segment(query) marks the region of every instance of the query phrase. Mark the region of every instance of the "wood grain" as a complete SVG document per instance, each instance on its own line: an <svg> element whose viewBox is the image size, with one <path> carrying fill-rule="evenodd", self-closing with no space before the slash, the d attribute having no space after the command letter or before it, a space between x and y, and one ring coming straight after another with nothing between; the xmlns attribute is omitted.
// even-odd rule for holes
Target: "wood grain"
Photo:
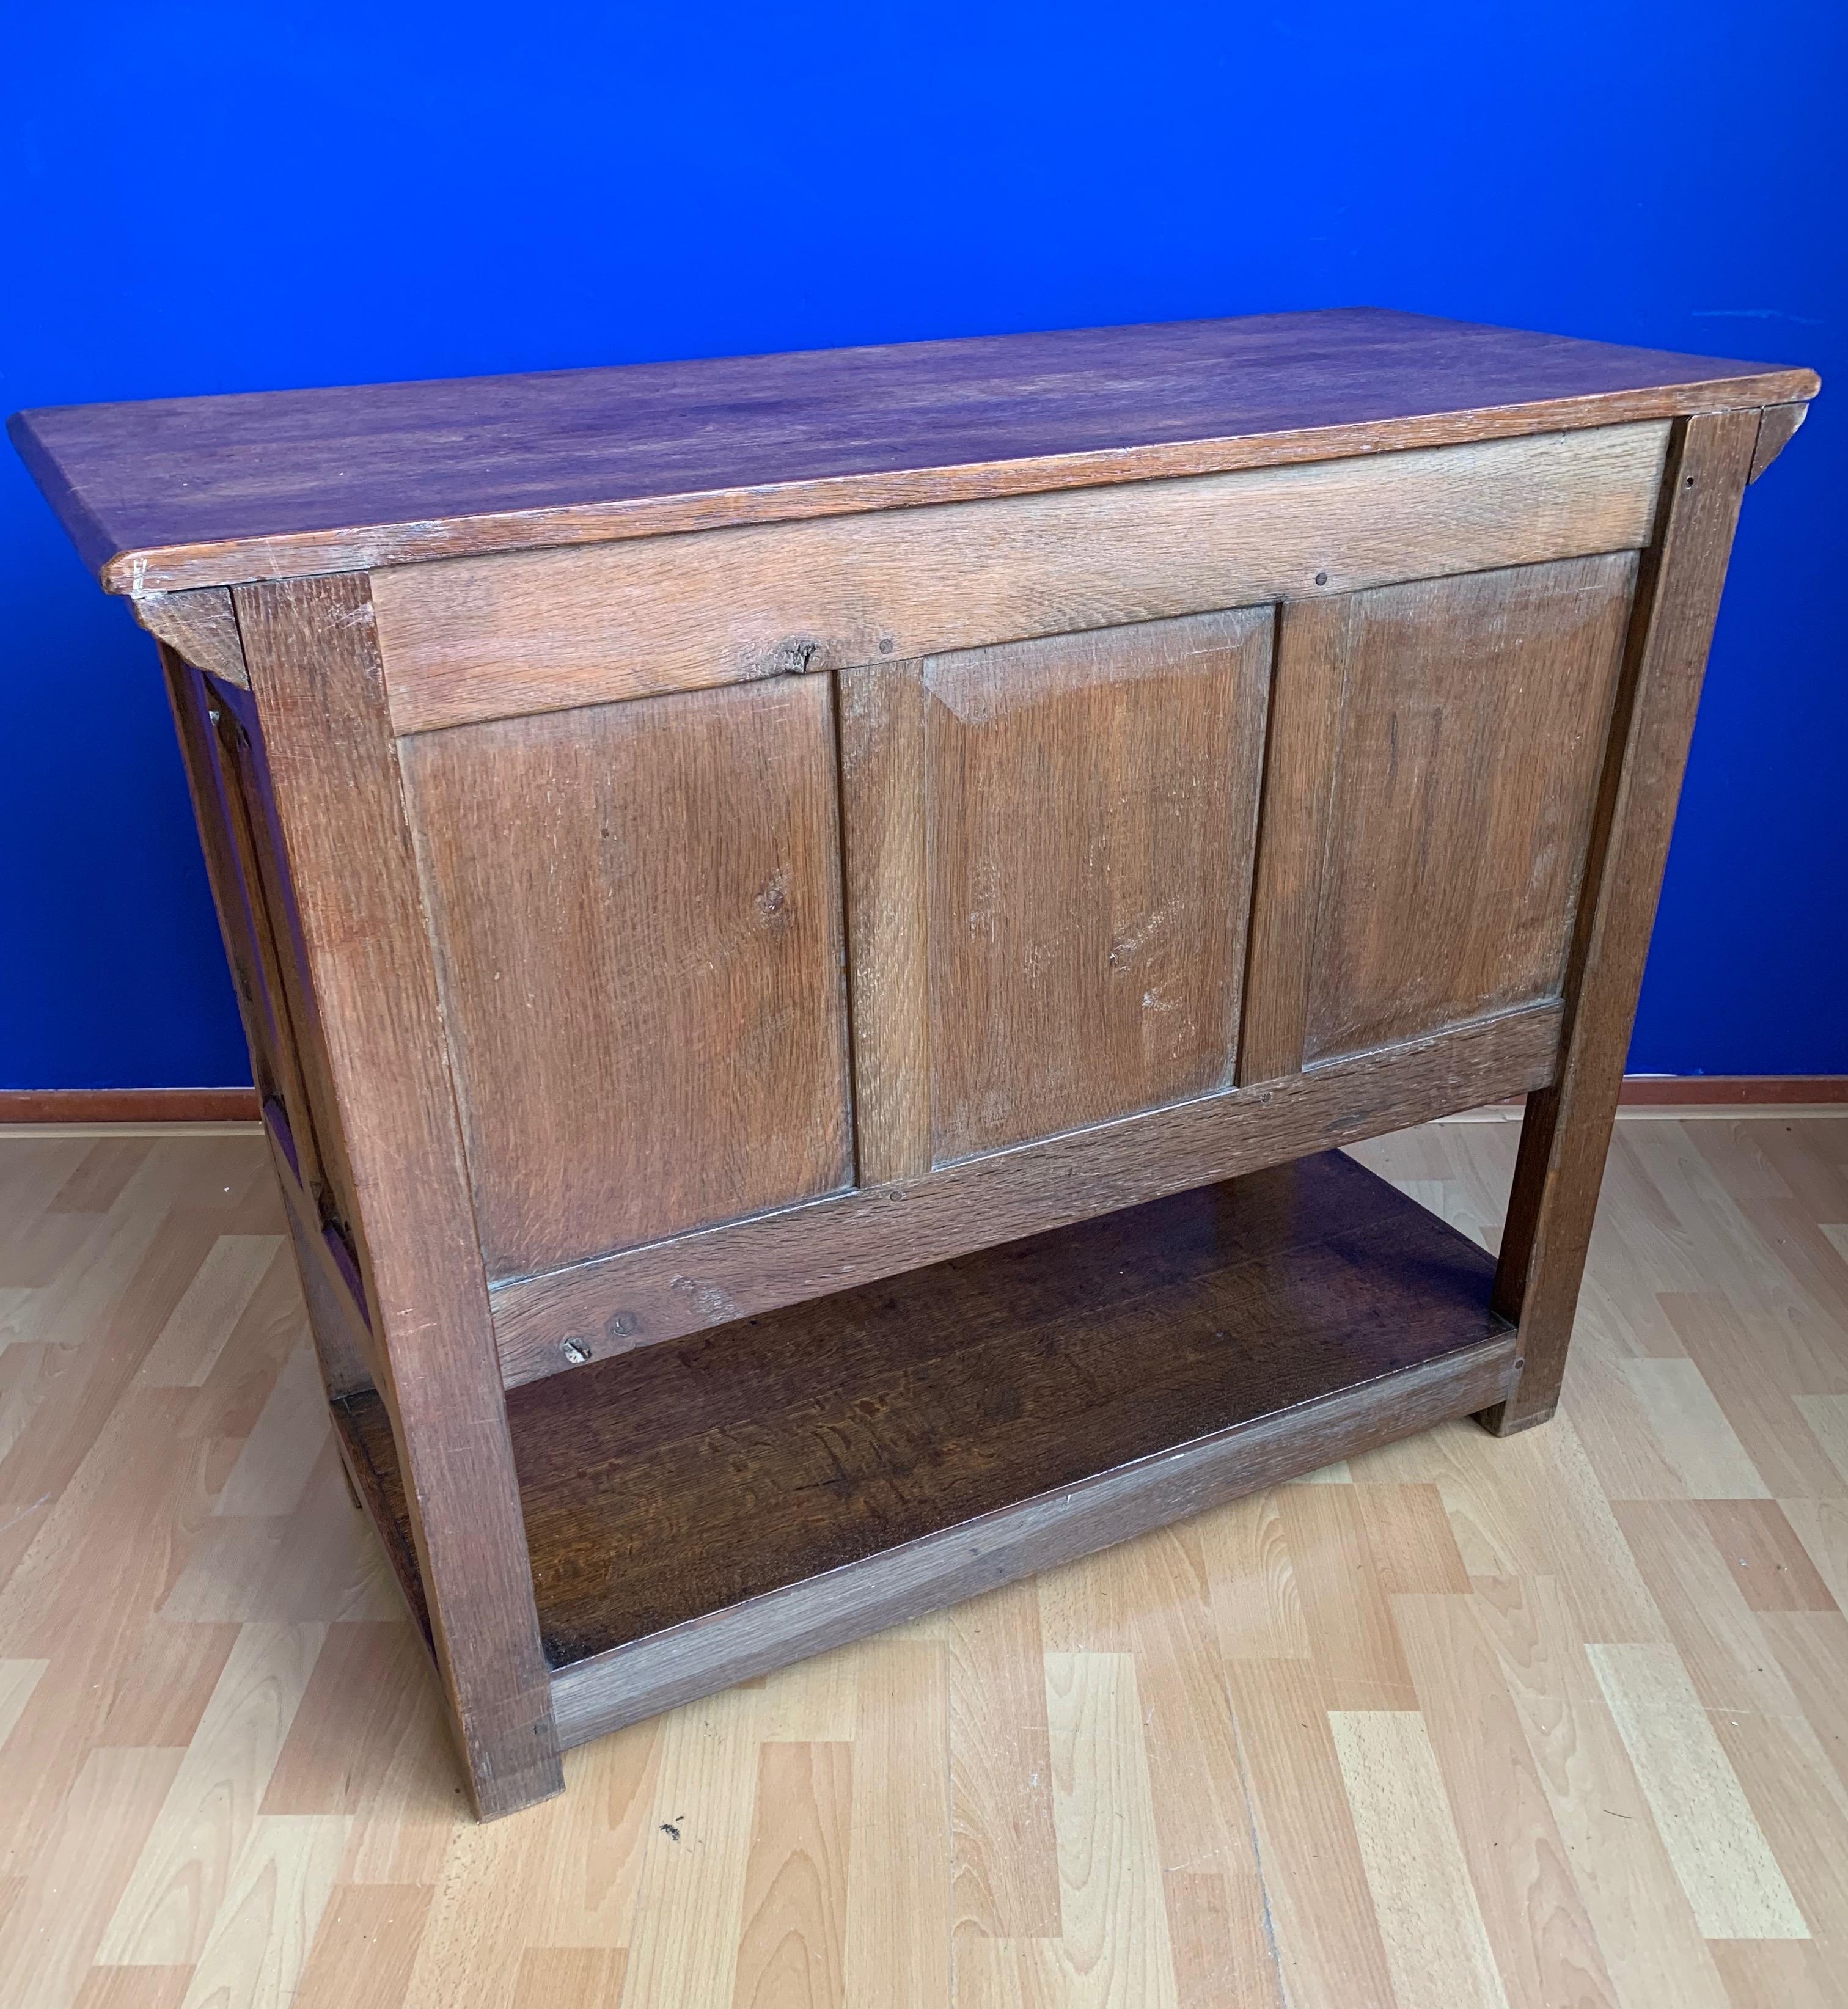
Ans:
<svg viewBox="0 0 1848 2009"><path fill-rule="evenodd" d="M1034 1586L1023 1582L1004 1587L953 1609L947 1625L953 1901L957 1937L1057 1937L1059 1929L1059 1897L1052 1818L1052 1763L1045 1704L1042 1634Z"/></svg>
<svg viewBox="0 0 1848 2009"><path fill-rule="evenodd" d="M566 1338L595 1360L1099 1214L1481 1103L1550 1078L1555 1067L1559 1008L1547 1004L1283 1081L1204 1098L937 1170L920 1178L841 1196L498 1288L493 1310L505 1380L511 1388L564 1370Z"/></svg>
<svg viewBox="0 0 1848 2009"><path fill-rule="evenodd" d="M1361 1511L1361 1497L1349 1486L1321 1485L1284 1490L1278 1499L1281 1537L1289 1554L1311 1656L1320 1671L1325 1706L1336 1711L1372 1709L1403 1710L1415 1706L1410 1677L1395 1631Z"/></svg>
<svg viewBox="0 0 1848 2009"><path fill-rule="evenodd" d="M853 1801L852 1747L846 1744L765 1743L760 1751L755 1819L747 1866L732 2009L819 2009L842 2000Z"/></svg>
<svg viewBox="0 0 1848 2009"><path fill-rule="evenodd" d="M1328 601L1288 603L1278 608L1270 707L1256 856L1237 1079L1243 1087L1300 1072L1304 1058L1311 968L1339 774L1355 597L1346 593Z"/></svg>
<svg viewBox="0 0 1848 2009"><path fill-rule="evenodd" d="M1251 1822L1236 1716L1218 1669L1211 1565L1207 1558L1206 1517L1172 1525L1160 1539L1106 1550L1059 1577L1076 1579L1084 1594L1068 1598L1042 1581L1041 1603L1048 1614L1048 1647L1120 1652L1133 1666L1148 1762L1164 1903L1183 2009L1232 2000L1257 2009L1283 2009L1275 1947L1265 1918L1264 1880Z"/></svg>
<svg viewBox="0 0 1848 2009"><path fill-rule="evenodd" d="M1836 1603L1777 1503L1772 1500L1715 1500L1704 1503L1701 1511L1720 1554L1734 1573L1747 1605L1755 1612L1836 1610Z"/></svg>
<svg viewBox="0 0 1848 2009"><path fill-rule="evenodd" d="M395 2009L403 2002L428 1912L431 1890L416 1885L346 1885L342 1887L325 1911L290 2009Z"/></svg>
<svg viewBox="0 0 1848 2009"><path fill-rule="evenodd" d="M372 1384L371 1338L357 1285L356 1208L326 1080L325 1050L317 1019L311 1023L320 1101L317 1118L333 1145L330 1160L340 1182L332 1202L339 1220L325 1220L322 1201L303 1185L301 1157L289 1128L283 1083L290 1081L301 1094L301 1069L275 968L275 941L252 849L248 810L229 769L224 738L225 687L210 681L163 643L160 653L207 869L256 1082L248 1114L261 1114L311 1317L324 1384L331 1395ZM154 1114L130 1100L117 1116ZM214 1113L194 1102L193 1114Z"/></svg>
<svg viewBox="0 0 1848 2009"><path fill-rule="evenodd" d="M1804 1939L1810 1932L1680 1661L1672 1646L1592 1645L1588 1649L1595 1672L1701 1932L1709 1939Z"/></svg>
<svg viewBox="0 0 1848 2009"><path fill-rule="evenodd" d="M1495 1664L1481 1678L1491 1681L1498 1671L1566 1853L1576 1888L1621 2009L1656 2009L1665 1990L1702 2009L1725 2009L1725 1993L1587 1658L1586 1636L1570 1611L1558 1577L1478 1578L1472 1598L1454 1616L1478 1639ZM1566 1929L1532 1947L1540 1958L1570 1949ZM1504 1841L1506 1788L1499 1781L1495 1846ZM1416 1620L1409 1626L1414 1656L1428 1667ZM1481 1819L1464 1813L1480 1848L1491 1839ZM1525 1848L1501 1858L1519 1871L1533 1860ZM1505 1880L1497 1908L1513 1899L1513 1885ZM1524 1815L1530 1803L1524 1795L1514 1804Z"/></svg>
<svg viewBox="0 0 1848 2009"><path fill-rule="evenodd" d="M1807 370L1680 356L1367 309L512 377L48 409L16 416L9 434L84 558L112 590L146 592L392 564L435 557L1179 475L1807 400L1818 382ZM274 473L287 441L287 477Z"/></svg>
<svg viewBox="0 0 1848 2009"><path fill-rule="evenodd" d="M1396 1999L1406 2009L1445 2009L1449 2004L1469 2004L1471 2009L1508 2009L1508 1997L1493 1955L1424 1720L1415 1710L1331 1711L1329 1720L1369 1887L1382 1926Z"/></svg>
<svg viewBox="0 0 1848 2009"><path fill-rule="evenodd" d="M672 2009L679 2004L723 2004L732 1998L738 1969L751 1836L751 1795L736 1791L736 1781L750 1770L761 1737L757 1695L748 1689L715 1696L663 1725L661 1763L653 1787L649 1842L640 1866L633 1933L624 1979L623 2000L637 2009Z"/></svg>
<svg viewBox="0 0 1848 2009"><path fill-rule="evenodd" d="M16 1887L0 1926L0 2000L21 2004L73 2000L92 1961L100 1933L129 1877L182 1759L182 1753L165 1749L97 1747L87 1756L60 1809L61 1819L44 1835L41 1855Z"/></svg>
<svg viewBox="0 0 1848 2009"><path fill-rule="evenodd" d="M1236 1366L1226 1348L1261 1343L1267 1316L1311 1333L1328 1365L1359 1371L1343 1334L1374 1330L1376 1290L1424 1336L1368 1363L1377 1374L1493 1334L1469 1312L1470 1278L1487 1259L1442 1224L1410 1213L1379 1182L1328 1155L914 1274L902 1291L874 1286L618 1359L518 1392L509 1406L548 1652L559 1665L987 1512L1010 1498L1055 1491L1185 1440L1263 1416L1278 1387L1302 1400L1314 1385L1314 1362ZM388 1526L404 1516L381 1404L363 1397L347 1403L344 1426L384 1490ZM1107 1360L1131 1341L1124 1320L1148 1357L1145 1387L1120 1391L1108 1381ZM701 1536L666 1543L630 1515L696 1518ZM1350 1274L1350 1235L1385 1267L1377 1277ZM1421 1315L1410 1279L1421 1263L1435 1295ZM1416 1258L1389 1253L1396 1231L1413 1238Z"/></svg>
<svg viewBox="0 0 1848 2009"><path fill-rule="evenodd" d="M1495 1649L1484 1634L1467 1582L1455 1593L1395 1596L1392 1611L1413 1675L1422 1724L1449 1803L1488 1943L1511 2009L1545 2009L1568 2001L1586 2009L1614 2009L1619 1998L1572 1870L1570 1859ZM1401 1731L1393 1748L1401 1752L1410 1731Z"/></svg>
<svg viewBox="0 0 1848 2009"><path fill-rule="evenodd" d="M311 1204L293 1175L287 1157L266 1124L271 1143L272 1160L325 1387L331 1398L376 1385L375 1341L361 1298L364 1290L342 1239L314 1224Z"/></svg>
<svg viewBox="0 0 1848 2009"><path fill-rule="evenodd" d="M1563 980L1634 571L1634 560L1620 554L1394 586L1357 596L1344 609L1294 609L1283 642L1305 645L1317 669L1339 686L1341 718L1309 976L1304 1058L1309 1064L1425 1034L1448 1025L1558 994ZM1335 636L1318 636L1319 616L1335 627Z"/></svg>
<svg viewBox="0 0 1848 2009"><path fill-rule="evenodd" d="M64 1364L52 1352L123 1286L194 1278L115 1347L80 1415L132 1387L198 1448L172 1479L198 1524L183 1564L161 1570L162 1623L296 1629L392 1608L378 1567L324 1543L285 1568L285 1525L349 1481L427 1632L481 1812L508 1812L554 1791L562 1744L744 1679L820 1646L1316 1466L1318 1483L1276 1504L1301 1653L1253 1662L1288 1712L1308 1669L1324 1719L1385 1708L1427 1734L1389 1602L1529 1568L1471 1454L1453 1454L1449 1491L1351 1462L1467 1405L1498 1427L1551 1412L1698 671L1740 493L1774 395L1762 375L1624 384L1638 360L1426 327L1408 373L1402 323L1360 316L890 358L782 359L700 373L729 403L548 406L568 496L517 494L520 392L431 387L400 402L397 495L446 469L447 511L353 519L384 494L358 446L339 469L346 508L316 521L314 422L297 413L284 496L264 477L235 497L244 515L223 537L204 529L251 438L186 406L161 455L196 470L151 508L193 530L107 555L139 493L118 448L156 416L54 415L51 430L96 448L90 481L17 427L80 540L100 540L108 583L144 594L234 585L230 611L254 688L182 678L222 819L266 1128L339 1394L332 1454L275 1447L300 1436L300 1329L196 1192L176 1239L139 1205L156 1153L37 1216L4 1284L6 1332L43 1356L0 1373L14 1475L62 1471L83 1430L24 1430ZM1502 1453L1530 1495L1574 1623L1624 1677L1630 1757L1695 1915L1848 1936L1848 1812L1802 1706L1741 1645L1761 1615L1742 1596L1718 1543L1773 1556L1814 1544L1801 1596L1832 1596L1833 1525L1800 1498L1778 1524L1631 1516L1628 1546L1577 1437ZM1020 1936L977 1971L998 1987L1211 1999L1215 1975L1287 1994L1287 1963L1261 1951L1262 1840L1239 1846L1243 1741L1211 1682L1151 1680L1145 1709L1133 1664L1165 1627L1204 1655L1220 1629L1208 1543L1178 1533L1160 1551L1168 1614L1122 1626L1048 1736L1120 1720L1052 1808L1055 1843L1078 1838L1055 1944ZM859 1895L849 1873L841 1987L863 2001L955 1988L944 1621L872 1651L850 1734L859 1768L848 1851L903 1866ZM159 1908L178 1880L215 1894L176 1939L190 1997L288 1994L358 1857L406 1863L346 1811L181 1816L140 1851L124 1943L161 1951ZM761 1686L665 1724L641 1777L676 1845L619 1844L610 1889L637 1893L629 2001L735 1992L751 1823L723 1784L795 1718ZM1313 941L1286 945L1261 1047L1277 1074L1236 1087L1262 667L1245 660L1275 618L1204 611L1248 596L1346 600L1320 823L1277 854L1314 871ZM1484 1305L1488 1259L1474 1241L1314 1161L1256 1173L1236 1222L1190 1244L1176 1189L1453 1106L1464 1082L1547 1093L1532 1107L1500 1276L1532 1355ZM929 1062L926 1160L902 1081L864 1162L902 1169L844 1192L862 1163L851 1133L843 735L832 679L769 672L906 668L890 774L898 923L877 948L867 1078L900 1074L920 985ZM1631 1484L1770 1489L1665 1307L1618 1313L1633 1355L1594 1377L1624 1391ZM578 1861L578 1812L546 1817L534 1852L484 1842L499 1920L541 1894L545 1924L526 1946L484 1919L466 1985L485 2000L547 1979L526 1953L615 1951L621 1901L551 1873ZM1367 1759L1343 1788L1375 1913L1405 1910L1411 1881L1399 1848L1408 1826L1442 1854L1434 1759L1402 1808L1375 1805L1389 1731L1342 1731ZM1799 1211L1830 1173L1786 1152L1745 1169L1816 1304L1833 1306L1839 1245ZM1446 1965L1503 1987L1491 1936L1465 1930L1470 1873L1454 1862L1446 1958L1380 1922L1390 1985L1435 1997ZM23 1610L64 1561L32 1530L50 1494L0 1495L0 1561L23 1554ZM1392 409L1410 384L1519 376L1525 427L1503 405ZM1304 422L1208 438L1167 422L1270 391ZM76 1663L30 1688L11 1741L86 1679L101 1640L79 1625ZM20 1835L76 1777L75 1728L6 1820ZM250 583L188 572L257 554L351 569ZM1210 1816L1157 1816L1183 1749L1214 1784ZM1811 1439L1833 1440L1835 1380L1788 1398ZM1698 1809L1728 1830L1740 1875L1695 1864ZM959 434L1090 442L945 460ZM1038 1273L998 1237L1038 1230L1059 1245ZM446 1880L430 1929L447 1940L469 1908ZM200 1715L194 1775L232 1770ZM62 1250L83 1248L74 1281L37 1302ZM691 1851L665 1808L684 1793L700 1810ZM428 1998L442 1978L417 1954L407 1988Z"/></svg>
<svg viewBox="0 0 1848 2009"><path fill-rule="evenodd" d="M1520 1322L1526 1367L1513 1399L1483 1421L1499 1434L1542 1422L1556 1407L1625 1058L1721 590L1757 435L1757 420L1743 414L1694 417L1678 428L1667 461L1656 540L1644 556L1637 584L1565 989L1568 1014L1558 1082L1530 1099L1500 1259L1498 1302Z"/></svg>
<svg viewBox="0 0 1848 2009"><path fill-rule="evenodd" d="M1331 1157L919 1274L900 1292L871 1288L521 1391L510 1407L542 1624L559 1677L562 1721L606 1727L718 1678L737 1678L1041 1564L1443 1415L1504 1371L1508 1355L1473 1302L1488 1261L1474 1246ZM344 1405L343 1426L372 1480L388 1536L405 1518L381 1405L365 1398ZM1109 1365L1129 1348L1145 1362L1141 1385L1116 1387ZM703 1387L717 1406L690 1411L690 1391ZM1409 1238L1408 1267L1389 1252Z"/></svg>
<svg viewBox="0 0 1848 2009"><path fill-rule="evenodd" d="M175 650L184 662L231 684L248 689L249 677L230 593L221 586L186 591L143 593L129 603L139 624Z"/></svg>
<svg viewBox="0 0 1848 2009"><path fill-rule="evenodd" d="M166 1125L255 1123L261 1111L254 1089L0 1090L0 1126L27 1125L118 1125L133 1129ZM1624 1077L1619 1107L1626 1109L1695 1109L1718 1104L1743 1116L1768 1106L1795 1106L1804 1110L1848 1101L1848 1075L1675 1075L1630 1073ZM1248 1033L1255 1001L1247 990L1242 1019Z"/></svg>
<svg viewBox="0 0 1848 2009"><path fill-rule="evenodd" d="M279 1051L283 1039L276 997L265 987L270 959L262 948L262 927L254 871L234 834L232 795L218 731L223 709L204 677L164 643L159 652L207 870L250 1058L258 1107L281 1104L284 1064Z"/></svg>
<svg viewBox="0 0 1848 2009"><path fill-rule="evenodd" d="M849 1878L842 1997L857 2009L910 2009L916 2003L945 2001L952 1993L948 1727L944 1647L937 1641L893 1638L871 1644L860 1656L855 1773L849 1859L881 1863L880 1876Z"/></svg>
<svg viewBox="0 0 1848 2009"><path fill-rule="evenodd" d="M1807 403L1797 402L1770 405L1761 411L1748 481L1755 483L1781 453L1807 416Z"/></svg>
<svg viewBox="0 0 1848 2009"><path fill-rule="evenodd" d="M363 584L336 579L240 592L238 615L267 729L277 807L295 876L306 949L324 1016L353 1185L366 1224L365 1292L378 1320L383 1396L413 1504L410 1519L444 1680L477 1805L488 1813L559 1790L561 1780L482 1270L439 1021L435 982Z"/></svg>
<svg viewBox="0 0 1848 2009"><path fill-rule="evenodd" d="M344 1266L356 1277L358 1245L362 1228L346 1157L318 999L309 971L299 904L277 810L264 734L254 700L245 692L208 685L220 712L218 741L226 756L226 792L240 794L245 803L264 906L275 933L275 955L282 988L281 1017L286 1023L307 1105L303 1121L312 1131L314 1176L307 1184L314 1219L343 1245ZM307 1170L297 1153L296 1169Z"/></svg>
<svg viewBox="0 0 1848 2009"><path fill-rule="evenodd" d="M105 1964L194 1966L204 1954L242 1860L257 1839L262 1798L325 1639L325 1627L314 1625L244 1625L193 1734L157 1819L98 1947L98 1958Z"/></svg>
<svg viewBox="0 0 1848 2009"><path fill-rule="evenodd" d="M1045 1657L1046 1707L1052 1756L1055 1819L1061 1887L1062 1948L1074 2000L1148 2004L1150 2009L1176 2009L1174 1959L1165 1907L1159 1902L1161 1858L1133 1659L1126 1654L1055 1653Z"/></svg>
<svg viewBox="0 0 1848 2009"><path fill-rule="evenodd" d="M1285 2000L1288 2002L1398 2004L1324 1700L1314 1664L1272 1659L1226 1664L1227 1681L1240 1727L1242 1756L1259 1858L1263 1864Z"/></svg>
<svg viewBox="0 0 1848 2009"><path fill-rule="evenodd" d="M372 579L393 721L401 733L776 675L843 668L1418 578L1640 546L1648 539L1667 428L1660 422L1199 477L381 569Z"/></svg>
<svg viewBox="0 0 1848 2009"><path fill-rule="evenodd" d="M1229 1085L1236 1045L1268 672L1271 615L1263 608L935 657L925 662L931 1149L936 1165L1215 1093Z"/></svg>
<svg viewBox="0 0 1848 2009"><path fill-rule="evenodd" d="M1052 1500L996 1511L974 1532L966 1525L832 1572L825 1582L795 1584L691 1625L562 1669L554 1679L561 1734L568 1743L585 1741L710 1691L716 1681L739 1681L1089 1551L1396 1436L1414 1433L1456 1414L1506 1380L1511 1355L1505 1341L1493 1341L1392 1377L1389 1385L1311 1401L1290 1418L1206 1440L1165 1460L1155 1479L1140 1470L1098 1479Z"/></svg>
<svg viewBox="0 0 1848 2009"><path fill-rule="evenodd" d="M491 1278L523 1275L844 1188L853 1178L832 698L828 679L786 679L760 689L719 690L422 736L403 744L406 786L452 1051L483 1259Z"/></svg>
<svg viewBox="0 0 1848 2009"><path fill-rule="evenodd" d="M263 1068L271 1089L264 1103L289 1167L318 1214L317 1196L326 1187L307 1074L303 973L293 955L276 849L264 814L254 778L254 743L240 720L221 701L211 706L213 754L221 783L225 836L247 901L255 980L267 1037Z"/></svg>
<svg viewBox="0 0 1848 2009"><path fill-rule="evenodd" d="M216 723L215 745L231 838L250 895L249 910L256 933L258 966L268 989L278 1047L270 1061L277 1090L265 1098L264 1121L282 1125L282 1176L294 1178L302 1189L306 1217L340 1245L344 1268L356 1281L360 1221L334 1091L319 1000L310 974L298 902L286 859L263 731L251 699L243 693L208 684Z"/></svg>
<svg viewBox="0 0 1848 2009"><path fill-rule="evenodd" d="M922 663L910 661L845 670L837 678L842 858L850 987L857 1183L873 1186L926 1173L931 1167L925 703Z"/></svg>

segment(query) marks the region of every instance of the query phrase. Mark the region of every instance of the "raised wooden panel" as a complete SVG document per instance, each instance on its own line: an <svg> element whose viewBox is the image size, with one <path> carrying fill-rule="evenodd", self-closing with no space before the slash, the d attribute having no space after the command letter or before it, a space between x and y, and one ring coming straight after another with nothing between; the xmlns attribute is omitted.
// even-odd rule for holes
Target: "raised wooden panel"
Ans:
<svg viewBox="0 0 1848 2009"><path fill-rule="evenodd" d="M1266 608L938 656L924 666L931 1151L938 1164L1226 1087L1236 1041L1273 616Z"/></svg>
<svg viewBox="0 0 1848 2009"><path fill-rule="evenodd" d="M828 679L788 679L425 735L403 743L405 771L450 1038L484 1255L491 1277L522 1274L827 1192L852 1178L833 725Z"/></svg>
<svg viewBox="0 0 1848 2009"><path fill-rule="evenodd" d="M1340 689L1318 914L1308 965L1303 1051L1305 1065L1400 1042L1463 1021L1559 994L1562 983L1636 572L1634 555L1623 553L1381 589L1331 604L1287 608L1279 632L1280 681L1321 679ZM1265 981L1254 951L1253 985Z"/></svg>
<svg viewBox="0 0 1848 2009"><path fill-rule="evenodd" d="M809 669L840 668L1371 585L1642 545L1650 533L1668 427L1655 422L1215 475L392 568L374 573L372 585L393 719L401 732Z"/></svg>

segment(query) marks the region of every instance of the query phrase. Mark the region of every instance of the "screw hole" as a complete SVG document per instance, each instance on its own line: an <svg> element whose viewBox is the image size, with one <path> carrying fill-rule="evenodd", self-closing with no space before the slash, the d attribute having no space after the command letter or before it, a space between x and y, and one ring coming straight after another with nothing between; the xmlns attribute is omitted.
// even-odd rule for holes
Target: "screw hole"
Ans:
<svg viewBox="0 0 1848 2009"><path fill-rule="evenodd" d="M564 1359L573 1366L587 1363L591 1356L588 1347L576 1338L568 1338L562 1344L562 1351Z"/></svg>

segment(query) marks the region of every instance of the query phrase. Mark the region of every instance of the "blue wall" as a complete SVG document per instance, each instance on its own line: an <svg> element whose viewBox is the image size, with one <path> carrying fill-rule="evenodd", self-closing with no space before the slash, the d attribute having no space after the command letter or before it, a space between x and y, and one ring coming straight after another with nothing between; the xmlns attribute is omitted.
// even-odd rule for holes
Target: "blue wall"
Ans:
<svg viewBox="0 0 1848 2009"><path fill-rule="evenodd" d="M0 321L0 402L23 406L521 369L1361 303L1837 370L1843 344L1843 12L1825 0L1569 0L1552 7L1008 5L578 8L238 7L201 4L21 9L0 66L0 231L13 299ZM6 650L0 753L0 1086L219 1084L249 1079L150 642L89 583L21 467L0 461L0 632ZM1848 379L1839 379L1784 460L1750 498L1680 824L1631 1065L1675 1072L1848 1070L1843 622Z"/></svg>

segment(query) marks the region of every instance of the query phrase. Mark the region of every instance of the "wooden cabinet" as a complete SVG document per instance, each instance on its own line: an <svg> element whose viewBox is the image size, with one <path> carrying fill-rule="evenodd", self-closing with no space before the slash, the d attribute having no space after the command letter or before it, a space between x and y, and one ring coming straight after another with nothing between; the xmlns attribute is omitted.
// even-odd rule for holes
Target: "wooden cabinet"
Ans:
<svg viewBox="0 0 1848 2009"><path fill-rule="evenodd" d="M1800 419L1811 375L1356 311L746 360L22 414L13 435L107 587L128 593L161 649L342 1454L432 1646L478 1808L495 1814L557 1789L561 1747L804 1653L1449 1416L1520 1430L1552 1413L1704 656L1740 497ZM1525 1093L1528 1112L1499 1265L1334 1147L1474 1104Z"/></svg>

